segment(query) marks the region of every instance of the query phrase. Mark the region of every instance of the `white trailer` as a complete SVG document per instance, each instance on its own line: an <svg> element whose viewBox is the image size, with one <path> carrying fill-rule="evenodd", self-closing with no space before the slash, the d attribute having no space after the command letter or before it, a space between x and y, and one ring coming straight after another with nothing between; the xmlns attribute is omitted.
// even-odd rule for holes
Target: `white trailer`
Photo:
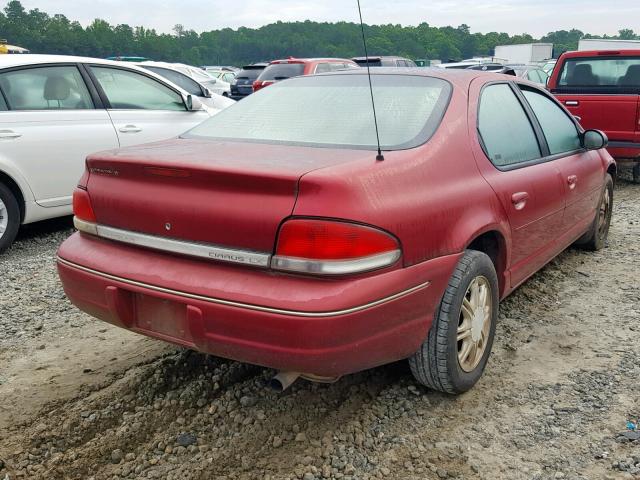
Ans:
<svg viewBox="0 0 640 480"><path fill-rule="evenodd" d="M495 57L508 60L506 63L517 64L529 64L541 62L541 61L552 58L553 54L553 43L533 43L531 44L520 44L497 46L495 48Z"/></svg>
<svg viewBox="0 0 640 480"><path fill-rule="evenodd" d="M629 40L607 39L580 39L578 46L578 51L603 50L631 50L640 49L640 40Z"/></svg>

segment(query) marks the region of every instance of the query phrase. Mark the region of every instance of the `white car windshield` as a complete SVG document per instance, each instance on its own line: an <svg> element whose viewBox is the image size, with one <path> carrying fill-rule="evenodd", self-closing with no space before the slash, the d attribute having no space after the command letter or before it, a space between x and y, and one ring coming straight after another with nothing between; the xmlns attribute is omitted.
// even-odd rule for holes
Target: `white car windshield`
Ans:
<svg viewBox="0 0 640 480"><path fill-rule="evenodd" d="M183 137L197 137L265 143L369 149L376 149L376 137L370 91L367 76L363 74L341 75L331 75L294 78L268 87L248 97L189 131ZM415 147L427 141L439 126L449 101L452 86L446 81L438 78L422 76L373 74L372 79L381 146L386 150L397 150Z"/></svg>

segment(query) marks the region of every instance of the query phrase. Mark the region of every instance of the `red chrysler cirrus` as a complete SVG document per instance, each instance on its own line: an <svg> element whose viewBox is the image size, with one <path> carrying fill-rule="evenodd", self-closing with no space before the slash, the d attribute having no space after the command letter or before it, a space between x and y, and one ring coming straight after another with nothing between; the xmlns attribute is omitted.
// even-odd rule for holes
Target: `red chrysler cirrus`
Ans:
<svg viewBox="0 0 640 480"><path fill-rule="evenodd" d="M406 358L417 380L430 388L451 393L465 392L478 381L488 360L494 336L499 301L572 243L596 251L604 246L610 225L616 164L606 150L607 136L596 130L583 131L572 116L548 93L525 80L485 72L375 69L372 80L383 160L377 159L377 144L368 79L364 69L290 79L254 94L174 140L94 154L74 194L75 232L58 250L58 271L68 298L82 310L102 320L127 329L213 355L278 369L284 374L326 380Z"/></svg>

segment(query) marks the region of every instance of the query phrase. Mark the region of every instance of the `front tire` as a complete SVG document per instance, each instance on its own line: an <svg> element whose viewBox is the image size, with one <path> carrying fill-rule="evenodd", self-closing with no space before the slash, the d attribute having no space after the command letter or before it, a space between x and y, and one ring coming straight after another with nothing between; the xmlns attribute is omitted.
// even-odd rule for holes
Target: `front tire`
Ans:
<svg viewBox="0 0 640 480"><path fill-rule="evenodd" d="M499 297L497 275L492 261L487 255L479 251L467 250L459 262L450 279L438 309L435 314L434 322L422 346L409 360L411 371L418 382L432 389L451 394L463 393L472 388L482 375L491 351L497 322Z"/></svg>
<svg viewBox="0 0 640 480"><path fill-rule="evenodd" d="M606 174L605 183L603 190L594 220L589 230L583 237L579 239L577 243L585 249L593 251L597 251L605 247L608 234L612 215L613 201L613 193L614 187L613 180L610 174Z"/></svg>
<svg viewBox="0 0 640 480"><path fill-rule="evenodd" d="M6 251L12 244L17 234L20 223L20 212L17 200L9 188L0 182L0 254Z"/></svg>

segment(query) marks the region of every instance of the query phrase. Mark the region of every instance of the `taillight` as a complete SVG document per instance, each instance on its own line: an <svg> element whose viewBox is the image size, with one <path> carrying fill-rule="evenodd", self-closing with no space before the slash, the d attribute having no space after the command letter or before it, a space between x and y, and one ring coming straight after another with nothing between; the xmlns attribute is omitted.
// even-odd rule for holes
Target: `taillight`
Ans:
<svg viewBox="0 0 640 480"><path fill-rule="evenodd" d="M363 272L391 265L400 258L400 247L398 241L392 236L378 229L348 222L312 219L293 219L284 223L279 232L275 255L272 259L271 265L274 269L316 274L335 275Z"/></svg>
<svg viewBox="0 0 640 480"><path fill-rule="evenodd" d="M88 233L97 234L96 227L97 220L91 204L91 200L87 191L81 188L76 188L73 193L73 202L74 226L79 230Z"/></svg>

